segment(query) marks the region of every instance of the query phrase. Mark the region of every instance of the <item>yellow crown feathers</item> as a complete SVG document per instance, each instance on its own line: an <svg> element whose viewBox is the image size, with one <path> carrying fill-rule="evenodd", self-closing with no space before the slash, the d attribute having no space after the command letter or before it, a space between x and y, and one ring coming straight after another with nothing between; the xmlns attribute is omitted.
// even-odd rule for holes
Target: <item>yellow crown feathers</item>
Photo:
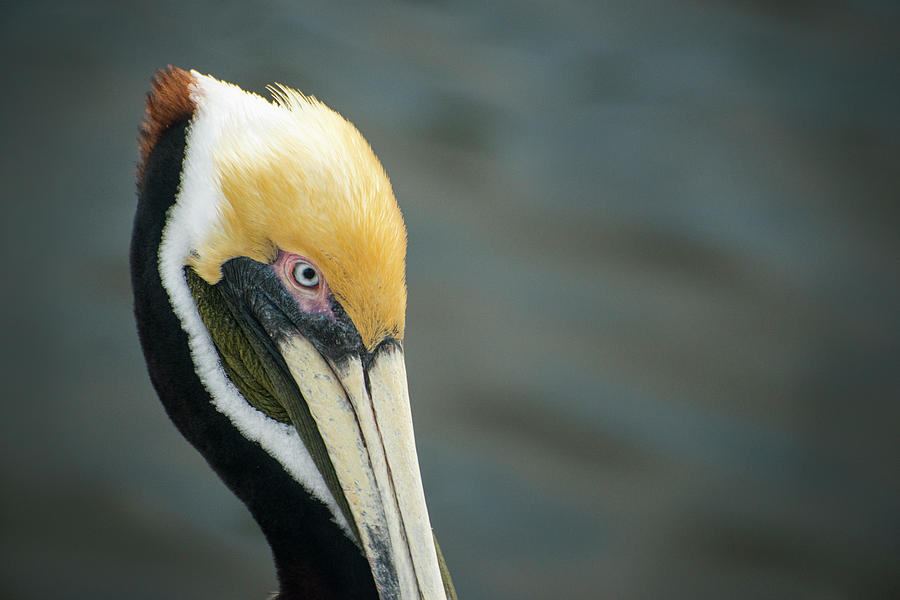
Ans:
<svg viewBox="0 0 900 600"><path fill-rule="evenodd" d="M405 269L406 230L386 173L367 142L352 124L317 100L281 85L273 91L278 118L255 120L244 114L235 115L213 151L214 174L222 193L217 222L188 262L209 284L220 280L222 264L231 258L245 256L263 262L272 262L278 249L308 257L319 267L335 297L340 302L370 350L388 335L403 339L406 300Z"/></svg>

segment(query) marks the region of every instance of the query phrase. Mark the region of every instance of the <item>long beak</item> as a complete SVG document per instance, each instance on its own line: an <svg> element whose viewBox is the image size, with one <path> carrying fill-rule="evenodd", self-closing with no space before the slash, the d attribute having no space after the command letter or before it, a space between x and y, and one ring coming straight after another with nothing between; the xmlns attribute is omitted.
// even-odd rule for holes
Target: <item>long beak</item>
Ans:
<svg viewBox="0 0 900 600"><path fill-rule="evenodd" d="M403 353L399 343L383 343L366 369L357 354L336 361L324 358L306 338L297 334L280 340L279 350L314 422L331 463L339 488L331 490L345 514L369 563L381 599L411 600L415 599L434 600L454 595L433 538L422 485L414 439ZM288 412L299 430L302 425L289 408Z"/></svg>
<svg viewBox="0 0 900 600"><path fill-rule="evenodd" d="M291 308L283 300L280 284L267 266L243 257L224 263L222 281L210 286L186 267L185 276L207 330L213 338L225 371L250 404L275 419L293 423L328 487L341 513L335 521L345 522L368 561L381 600L456 600L456 594L431 529L425 502L414 439L403 354L399 342L384 342L364 368L358 353L347 347L339 359L324 357L286 314Z"/></svg>

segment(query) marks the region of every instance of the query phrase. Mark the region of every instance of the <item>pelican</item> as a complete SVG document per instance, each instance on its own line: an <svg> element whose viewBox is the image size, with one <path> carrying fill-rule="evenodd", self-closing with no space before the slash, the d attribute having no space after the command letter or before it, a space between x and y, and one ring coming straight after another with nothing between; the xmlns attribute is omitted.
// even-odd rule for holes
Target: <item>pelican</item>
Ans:
<svg viewBox="0 0 900 600"><path fill-rule="evenodd" d="M151 380L172 422L249 509L272 549L281 600L306 599L454 600L455 592L430 525L415 448L404 359L406 229L386 173L367 142L353 125L313 97L283 86L270 87L272 101L204 74L169 67L155 74L139 139L138 198L130 256L136 323Z"/></svg>

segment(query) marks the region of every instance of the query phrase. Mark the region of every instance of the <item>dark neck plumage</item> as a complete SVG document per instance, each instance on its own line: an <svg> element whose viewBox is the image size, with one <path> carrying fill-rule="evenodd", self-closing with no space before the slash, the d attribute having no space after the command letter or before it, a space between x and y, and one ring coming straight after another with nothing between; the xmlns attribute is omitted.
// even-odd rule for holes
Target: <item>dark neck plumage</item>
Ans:
<svg viewBox="0 0 900 600"><path fill-rule="evenodd" d="M334 523L327 508L308 494L280 465L256 443L244 438L226 416L217 411L194 369L187 338L173 310L160 278L158 254L168 208L175 202L185 150L187 121L172 124L160 137L142 167L138 208L134 224L131 252L132 283L139 334L152 382L171 419L185 437L204 457L230 489L246 504L265 535L273 551L280 587L279 599L377 598L373 580L366 561L357 548Z"/></svg>

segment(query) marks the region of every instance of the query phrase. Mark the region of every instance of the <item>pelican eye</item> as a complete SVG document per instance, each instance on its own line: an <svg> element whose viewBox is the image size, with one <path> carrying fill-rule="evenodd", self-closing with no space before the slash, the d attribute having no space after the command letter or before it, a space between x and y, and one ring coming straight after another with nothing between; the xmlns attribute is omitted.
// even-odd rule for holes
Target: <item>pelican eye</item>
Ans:
<svg viewBox="0 0 900 600"><path fill-rule="evenodd" d="M319 284L319 275L316 269L310 263L299 261L293 265L291 272L294 283L302 287L311 288L316 288Z"/></svg>

